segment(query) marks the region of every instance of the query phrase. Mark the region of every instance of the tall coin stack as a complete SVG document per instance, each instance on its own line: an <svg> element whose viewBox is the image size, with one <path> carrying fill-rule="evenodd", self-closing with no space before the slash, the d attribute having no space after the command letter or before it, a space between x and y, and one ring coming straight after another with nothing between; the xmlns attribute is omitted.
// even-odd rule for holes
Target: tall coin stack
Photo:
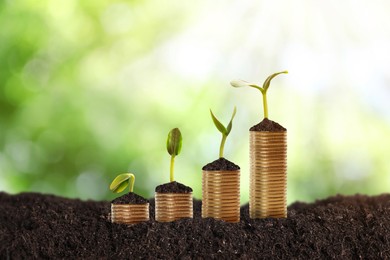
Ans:
<svg viewBox="0 0 390 260"><path fill-rule="evenodd" d="M250 131L250 198L249 209L251 218L265 218L269 217L278 218L287 218L287 203L286 199L287 179L287 131L276 132L260 131Z"/></svg>
<svg viewBox="0 0 390 260"><path fill-rule="evenodd" d="M202 173L202 217L205 218L210 217L228 222L240 222L240 171L203 171Z"/></svg>
<svg viewBox="0 0 390 260"><path fill-rule="evenodd" d="M171 222L183 218L193 218L193 202L192 193L165 193L155 192L155 215L156 221L161 222Z"/></svg>
<svg viewBox="0 0 390 260"><path fill-rule="evenodd" d="M149 219L149 203L144 203L142 204L111 204L111 222L114 223L126 224L130 225L150 220Z"/></svg>

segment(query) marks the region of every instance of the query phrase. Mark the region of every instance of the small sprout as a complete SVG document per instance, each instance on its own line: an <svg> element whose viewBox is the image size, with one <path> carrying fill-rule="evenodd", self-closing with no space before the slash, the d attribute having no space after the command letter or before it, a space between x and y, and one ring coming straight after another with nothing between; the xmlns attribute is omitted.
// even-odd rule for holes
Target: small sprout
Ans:
<svg viewBox="0 0 390 260"><path fill-rule="evenodd" d="M216 118L210 108L210 111L212 119L216 127L222 134L222 138L220 146L219 155L220 158L223 158L224 148L224 147L226 140L227 137L231 131L232 127L232 123L236 113L236 108L235 106L232 114L231 119L229 123L226 128L217 118Z"/></svg>
<svg viewBox="0 0 390 260"><path fill-rule="evenodd" d="M178 128L174 128L169 132L167 140L167 150L170 155L171 155L170 170L170 181L173 182L174 180L174 162L175 156L176 156L180 153L182 145L182 136L180 131Z"/></svg>
<svg viewBox="0 0 390 260"><path fill-rule="evenodd" d="M112 182L109 188L110 188L111 191L115 193L119 193L125 190L128 185L129 185L129 188L130 192L133 192L134 185L135 179L135 175L131 173L125 173L118 175Z"/></svg>
<svg viewBox="0 0 390 260"><path fill-rule="evenodd" d="M263 86L264 87L259 87L258 85L241 80L234 80L230 82L231 85L236 88L249 86L257 89L261 92L263 97L263 101L264 117L267 118L268 118L268 113L267 96L266 96L268 88L269 88L271 80L275 77L280 74L286 74L289 72L287 71L283 71L281 72L275 73L271 75L264 81Z"/></svg>

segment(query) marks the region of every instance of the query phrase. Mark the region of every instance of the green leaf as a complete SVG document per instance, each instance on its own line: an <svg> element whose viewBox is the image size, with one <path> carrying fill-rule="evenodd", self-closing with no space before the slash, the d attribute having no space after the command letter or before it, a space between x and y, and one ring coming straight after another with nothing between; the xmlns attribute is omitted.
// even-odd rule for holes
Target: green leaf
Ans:
<svg viewBox="0 0 390 260"><path fill-rule="evenodd" d="M232 86L237 88L249 86L250 84L250 83L243 80L234 80L229 83L232 85Z"/></svg>
<svg viewBox="0 0 390 260"><path fill-rule="evenodd" d="M282 74L286 74L289 72L287 71L283 71L281 72L275 73L271 75L267 78L263 84L263 87L264 91L267 91L270 85L271 80L278 75Z"/></svg>
<svg viewBox="0 0 390 260"><path fill-rule="evenodd" d="M216 127L223 135L228 135L226 134L227 132L226 128L222 125L222 124L214 115L211 109L210 110L211 116L214 123Z"/></svg>
<svg viewBox="0 0 390 260"><path fill-rule="evenodd" d="M232 127L232 123L234 118L236 114L236 107L234 107L234 108L231 119L227 127L226 135L230 135L229 134L231 131Z"/></svg>
<svg viewBox="0 0 390 260"><path fill-rule="evenodd" d="M179 154L181 150L182 146L182 136L180 131L178 128L174 128L169 132L167 140L167 149L168 153L172 156L175 156Z"/></svg>
<svg viewBox="0 0 390 260"><path fill-rule="evenodd" d="M117 176L112 182L109 188L112 191L115 193L119 193L123 191L128 186L129 182L129 180L132 176L132 174L125 173Z"/></svg>
<svg viewBox="0 0 390 260"><path fill-rule="evenodd" d="M115 193L119 193L125 190L129 184L129 180L128 180L126 181L125 181L120 184L119 185L115 190L111 190Z"/></svg>
<svg viewBox="0 0 390 260"><path fill-rule="evenodd" d="M234 80L229 83L234 87L238 88L242 87L246 87L247 86L255 88L259 90L263 93L264 91L262 88L257 85L256 84L247 82L243 80Z"/></svg>

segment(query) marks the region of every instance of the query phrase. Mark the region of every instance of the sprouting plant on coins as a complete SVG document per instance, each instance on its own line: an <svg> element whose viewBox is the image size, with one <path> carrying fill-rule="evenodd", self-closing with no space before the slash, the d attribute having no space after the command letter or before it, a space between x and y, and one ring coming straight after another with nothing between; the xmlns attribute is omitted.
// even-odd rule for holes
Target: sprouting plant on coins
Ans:
<svg viewBox="0 0 390 260"><path fill-rule="evenodd" d="M232 114L231 119L229 123L226 127L216 118L211 109L210 110L211 116L214 123L216 127L222 135L222 138L219 151L219 157L222 158L224 157L224 147L227 137L230 133L232 128L232 123L236 113L236 108L235 106Z"/></svg>
<svg viewBox="0 0 390 260"><path fill-rule="evenodd" d="M128 185L129 187L129 191L132 192L133 192L135 179L135 175L131 173L122 173L124 174L119 174L112 182L109 188L110 188L111 191L115 193L119 193L125 190Z"/></svg>
<svg viewBox="0 0 390 260"><path fill-rule="evenodd" d="M251 83L241 80L234 80L230 82L231 85L236 88L249 86L257 89L262 93L263 98L263 102L264 118L268 118L268 112L267 95L267 91L270 85L271 80L275 77L280 74L286 74L289 72L287 71L280 71L282 72L275 73L271 75L264 81L263 86L264 87L261 87L253 83Z"/></svg>
<svg viewBox="0 0 390 260"><path fill-rule="evenodd" d="M176 156L180 153L182 146L182 136L180 131L178 128L174 128L169 132L167 140L167 150L170 155L171 155L170 168L170 182L174 182L174 161Z"/></svg>

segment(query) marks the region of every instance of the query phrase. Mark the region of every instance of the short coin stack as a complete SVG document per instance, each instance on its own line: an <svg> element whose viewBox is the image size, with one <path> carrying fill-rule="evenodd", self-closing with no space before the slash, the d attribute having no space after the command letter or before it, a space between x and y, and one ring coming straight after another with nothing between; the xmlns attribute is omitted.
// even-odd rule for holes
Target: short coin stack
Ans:
<svg viewBox="0 0 390 260"><path fill-rule="evenodd" d="M269 217L280 218L287 218L286 194L287 184L287 131L276 132L260 131L250 131L250 198L249 209L251 218L265 218Z"/></svg>
<svg viewBox="0 0 390 260"><path fill-rule="evenodd" d="M156 221L161 222L169 222L177 220L183 218L193 218L193 202L192 193L165 193L155 192L155 215Z"/></svg>
<svg viewBox="0 0 390 260"><path fill-rule="evenodd" d="M232 171L203 171L202 173L202 217L205 218L210 217L223 220L227 222L240 222L240 170Z"/></svg>
<svg viewBox="0 0 390 260"><path fill-rule="evenodd" d="M134 224L146 221L150 220L149 219L149 203L145 203L141 204L111 204L111 219L112 223L130 224Z"/></svg>

